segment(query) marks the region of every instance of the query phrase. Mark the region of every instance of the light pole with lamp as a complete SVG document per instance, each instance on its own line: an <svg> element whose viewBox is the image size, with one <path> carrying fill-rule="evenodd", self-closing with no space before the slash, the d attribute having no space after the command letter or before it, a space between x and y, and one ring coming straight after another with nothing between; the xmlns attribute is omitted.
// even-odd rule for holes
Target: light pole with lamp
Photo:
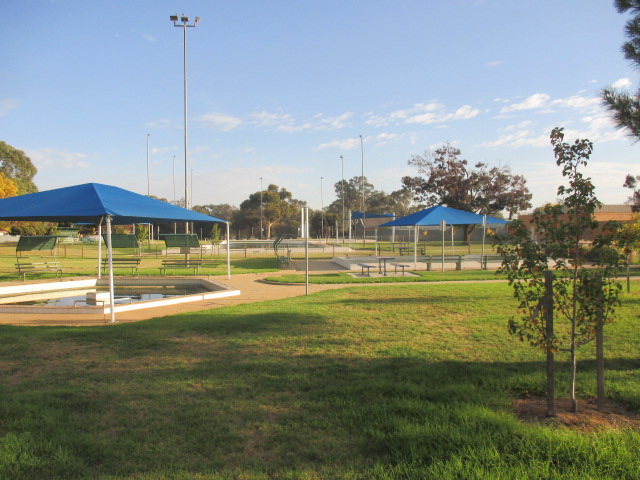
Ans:
<svg viewBox="0 0 640 480"><path fill-rule="evenodd" d="M183 34L184 82L184 146L185 168L185 208L189 209L189 196L188 175L189 171L188 164L188 123L187 119L188 115L188 100L187 77L187 28L191 28L196 26L200 19L200 17L196 17L193 24L189 24L189 18L183 14L179 18L177 14L170 16L170 20L173 22L174 27L179 27L183 29ZM189 225L187 221L185 225L185 233L189 233Z"/></svg>
<svg viewBox="0 0 640 480"><path fill-rule="evenodd" d="M324 237L324 214L323 193L323 177L321 177L321 228L321 241Z"/></svg>
<svg viewBox="0 0 640 480"><path fill-rule="evenodd" d="M341 162L341 171L342 181L341 186L342 208L342 243L344 244L345 237L344 236L345 228L344 224L345 212L344 186L344 164L343 157L341 154L340 158Z"/></svg>
<svg viewBox="0 0 640 480"><path fill-rule="evenodd" d="M175 178L175 155L173 155L172 167L173 183L173 199L174 205L176 201L176 197Z"/></svg>
<svg viewBox="0 0 640 480"><path fill-rule="evenodd" d="M264 239L263 238L263 180L261 176L260 178L260 240Z"/></svg>
<svg viewBox="0 0 640 480"><path fill-rule="evenodd" d="M149 164L149 139L151 135L150 133L147 134L146 151L146 159L147 179L147 196L150 196L150 185Z"/></svg>

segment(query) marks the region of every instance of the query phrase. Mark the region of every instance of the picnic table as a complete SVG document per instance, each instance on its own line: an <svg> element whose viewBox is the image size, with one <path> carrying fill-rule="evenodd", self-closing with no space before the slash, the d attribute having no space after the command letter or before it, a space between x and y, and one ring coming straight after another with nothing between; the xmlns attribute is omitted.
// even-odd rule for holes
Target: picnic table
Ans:
<svg viewBox="0 0 640 480"><path fill-rule="evenodd" d="M384 274L382 275L387 276L386 262L389 260L394 260L395 258L396 257L386 256L380 256L376 257L372 257L378 260L379 275L380 274Z"/></svg>

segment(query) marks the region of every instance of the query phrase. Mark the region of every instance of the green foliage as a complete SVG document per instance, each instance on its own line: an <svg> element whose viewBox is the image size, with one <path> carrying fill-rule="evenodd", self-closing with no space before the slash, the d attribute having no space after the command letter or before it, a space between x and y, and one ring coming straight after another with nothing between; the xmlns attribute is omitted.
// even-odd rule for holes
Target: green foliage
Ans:
<svg viewBox="0 0 640 480"><path fill-rule="evenodd" d="M147 241L149 237L149 225L147 224L136 224L135 227L135 235L138 242L141 243Z"/></svg>
<svg viewBox="0 0 640 480"><path fill-rule="evenodd" d="M538 240L532 239L526 225L520 221L512 222L508 236L496 238L499 252L505 257L499 272L506 274L517 301L517 314L509 320L509 331L530 345L554 352L565 346L572 354L572 368L575 369L575 353L578 346L594 339L596 324L599 318L605 323L612 321L617 306L621 285L616 279L622 264L622 257L614 247L615 236L607 231L594 239L590 255L594 262L587 267L587 249L582 247L582 238L589 238L598 226L594 218L595 209L601 204L596 198L593 182L581 173L594 147L589 140L577 140L572 144L565 143L562 129L556 128L550 133L556 162L569 184L558 187L559 204L547 205L534 211L533 222ZM544 272L553 269L553 296L555 323L562 325L558 320L565 319L567 326L557 334L548 336L542 305L546 290Z"/></svg>
<svg viewBox="0 0 640 480"><path fill-rule="evenodd" d="M29 158L23 151L16 149L0 140L0 171L6 176L14 181L18 189L18 195L36 192L39 191L32 180L38 171Z"/></svg>
<svg viewBox="0 0 640 480"><path fill-rule="evenodd" d="M468 165L468 161L460 158L461 151L448 143L432 152L427 151L424 156L414 155L408 163L416 167L422 176L414 177L403 177L402 182L406 189L412 191L417 201L425 202L427 206L440 205L476 213L492 215L506 209L510 214L514 214L531 206L530 201L532 197L527 187L524 177L512 174L508 165L489 168L485 163L478 163L472 168Z"/></svg>
<svg viewBox="0 0 640 480"><path fill-rule="evenodd" d="M212 245L219 245L221 241L221 233L220 228L218 224L214 224L211 231L211 241Z"/></svg>

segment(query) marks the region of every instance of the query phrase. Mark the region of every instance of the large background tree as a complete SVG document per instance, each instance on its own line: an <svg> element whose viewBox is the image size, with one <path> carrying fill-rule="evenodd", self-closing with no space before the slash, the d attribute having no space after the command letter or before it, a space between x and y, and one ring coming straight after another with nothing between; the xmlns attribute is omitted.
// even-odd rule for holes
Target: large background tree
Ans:
<svg viewBox="0 0 640 480"><path fill-rule="evenodd" d="M270 184L266 190L256 192L250 195L248 199L242 202L234 224L234 228L245 228L248 226L253 227L255 231L259 231L259 227L261 216L260 203L262 199L262 220L266 238L270 238L272 229L278 223L286 222L292 225L298 225L297 217L299 213L299 202L292 198L292 194L284 188L280 188L276 185Z"/></svg>
<svg viewBox="0 0 640 480"><path fill-rule="evenodd" d="M0 140L0 170L3 174L14 182L17 188L17 194L20 195L39 191L32 180L38 171L29 158L23 151L16 149Z"/></svg>
<svg viewBox="0 0 640 480"><path fill-rule="evenodd" d="M433 151L426 151L424 155L415 155L409 160L408 164L417 167L420 176L413 177L405 176L402 180L403 185L414 194L415 200L424 203L427 207L441 205L480 214L495 215L504 210L508 211L510 219L517 212L531 207L530 201L532 197L527 187L525 178L511 173L509 166L488 167L485 163L476 163L472 168L467 161L460 158L461 151L448 143ZM466 239L472 228L465 228Z"/></svg>

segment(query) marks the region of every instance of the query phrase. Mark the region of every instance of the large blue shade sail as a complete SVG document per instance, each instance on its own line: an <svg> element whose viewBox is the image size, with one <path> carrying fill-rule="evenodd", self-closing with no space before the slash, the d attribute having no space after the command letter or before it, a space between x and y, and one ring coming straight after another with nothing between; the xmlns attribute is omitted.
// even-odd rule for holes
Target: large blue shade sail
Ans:
<svg viewBox="0 0 640 480"><path fill-rule="evenodd" d="M154 223L169 222L219 222L226 223L226 221L189 210L117 187L95 183L89 183L80 185L67 187L2 199L0 199L0 220L87 223L97 224L107 215L112 216L112 224Z"/></svg>
<svg viewBox="0 0 640 480"><path fill-rule="evenodd" d="M483 224L483 215L473 213L443 206L435 206L383 224L382 227L403 226L433 226L440 225L441 221L445 221L447 225L479 225ZM508 223L507 221L496 217L492 217L486 216L486 224L501 224Z"/></svg>

